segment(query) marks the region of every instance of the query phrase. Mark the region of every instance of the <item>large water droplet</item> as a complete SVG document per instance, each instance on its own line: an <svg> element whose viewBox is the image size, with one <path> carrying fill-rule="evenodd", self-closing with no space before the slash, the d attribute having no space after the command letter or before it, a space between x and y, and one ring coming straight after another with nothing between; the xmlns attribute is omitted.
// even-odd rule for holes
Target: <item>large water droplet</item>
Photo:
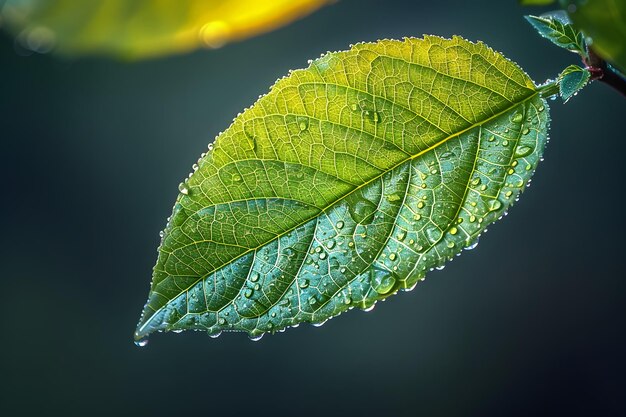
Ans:
<svg viewBox="0 0 626 417"><path fill-rule="evenodd" d="M517 147L515 151L515 156L518 157L523 157L529 155L533 150L533 148L529 146L521 145Z"/></svg>
<svg viewBox="0 0 626 417"><path fill-rule="evenodd" d="M222 330L216 330L218 331L213 331L208 334L210 338L217 338L222 334Z"/></svg>
<svg viewBox="0 0 626 417"><path fill-rule="evenodd" d="M180 193L184 194L182 195L187 195L189 194L189 190L185 182L181 182L178 187Z"/></svg>
<svg viewBox="0 0 626 417"><path fill-rule="evenodd" d="M521 112L517 112L511 117L511 121L515 123L520 123L523 119L523 115Z"/></svg>
<svg viewBox="0 0 626 417"><path fill-rule="evenodd" d="M373 203L366 199L359 199L353 204L349 206L349 211L352 217L356 223L360 223L365 225L370 224L373 220L373 215L376 211L377 207Z"/></svg>
<svg viewBox="0 0 626 417"><path fill-rule="evenodd" d="M392 290L396 283L396 279L393 273L385 269L379 268L375 266L370 269L370 282L373 288L377 293L382 294L387 294Z"/></svg>

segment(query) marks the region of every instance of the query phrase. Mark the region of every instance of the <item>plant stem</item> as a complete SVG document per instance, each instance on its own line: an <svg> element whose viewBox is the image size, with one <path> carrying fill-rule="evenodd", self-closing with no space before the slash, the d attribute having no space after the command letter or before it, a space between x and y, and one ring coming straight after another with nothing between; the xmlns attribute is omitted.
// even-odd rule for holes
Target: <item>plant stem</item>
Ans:
<svg viewBox="0 0 626 417"><path fill-rule="evenodd" d="M588 48L588 52L589 58L584 62L591 74L591 79L603 82L612 87L624 96L626 97L626 80L622 74L597 55L593 49Z"/></svg>

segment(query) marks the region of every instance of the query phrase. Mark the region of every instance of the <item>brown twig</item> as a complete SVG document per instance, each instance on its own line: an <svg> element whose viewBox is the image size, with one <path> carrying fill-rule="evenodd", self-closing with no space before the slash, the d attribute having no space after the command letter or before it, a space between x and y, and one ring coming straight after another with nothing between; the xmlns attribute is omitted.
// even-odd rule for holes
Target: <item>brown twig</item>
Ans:
<svg viewBox="0 0 626 417"><path fill-rule="evenodd" d="M595 52L592 48L588 48L588 59L582 59L591 74L591 79L603 82L612 87L624 96L626 97L626 79L616 70L609 65L600 57Z"/></svg>

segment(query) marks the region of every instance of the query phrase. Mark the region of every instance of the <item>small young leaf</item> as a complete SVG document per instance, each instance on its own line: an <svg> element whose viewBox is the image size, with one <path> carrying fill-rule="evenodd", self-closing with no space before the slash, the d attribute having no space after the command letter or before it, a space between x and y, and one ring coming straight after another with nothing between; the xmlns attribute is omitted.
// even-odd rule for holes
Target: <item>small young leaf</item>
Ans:
<svg viewBox="0 0 626 417"><path fill-rule="evenodd" d="M540 160L546 140L549 117L547 104L530 78L516 65L481 43L427 36L422 39L389 40L359 44L348 51L327 54L277 82L267 94L236 118L231 126L217 138L192 175L183 184L162 239L149 297L136 331L137 341L155 331L204 330L213 335L232 330L244 331L255 337L304 322L319 323L352 308L371 309L376 302L403 289L412 289L431 269L440 267L464 249L474 247L481 232L508 210L525 186Z"/></svg>
<svg viewBox="0 0 626 417"><path fill-rule="evenodd" d="M535 16L529 15L525 17L530 24L538 31L540 35L549 40L556 45L560 47L579 54L583 57L587 56L586 48L583 34L576 30L571 24L567 15L564 11L557 11L541 16Z"/></svg>
<svg viewBox="0 0 626 417"><path fill-rule="evenodd" d="M586 69L575 65L570 65L562 71L558 78L559 89L560 95L564 102L566 102L589 82L591 73Z"/></svg>

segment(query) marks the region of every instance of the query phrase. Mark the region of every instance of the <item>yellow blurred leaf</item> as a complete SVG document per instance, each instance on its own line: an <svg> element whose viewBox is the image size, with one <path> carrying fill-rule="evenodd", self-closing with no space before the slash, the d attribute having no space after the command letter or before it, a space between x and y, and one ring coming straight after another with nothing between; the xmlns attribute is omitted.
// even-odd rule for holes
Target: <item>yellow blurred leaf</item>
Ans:
<svg viewBox="0 0 626 417"><path fill-rule="evenodd" d="M187 52L200 47L218 48L229 42L240 40L278 28L327 4L329 0L166 0L6 0L3 5L0 1L0 22L17 37L18 42L25 48L39 52L51 51L64 55L112 55L135 59Z"/></svg>

